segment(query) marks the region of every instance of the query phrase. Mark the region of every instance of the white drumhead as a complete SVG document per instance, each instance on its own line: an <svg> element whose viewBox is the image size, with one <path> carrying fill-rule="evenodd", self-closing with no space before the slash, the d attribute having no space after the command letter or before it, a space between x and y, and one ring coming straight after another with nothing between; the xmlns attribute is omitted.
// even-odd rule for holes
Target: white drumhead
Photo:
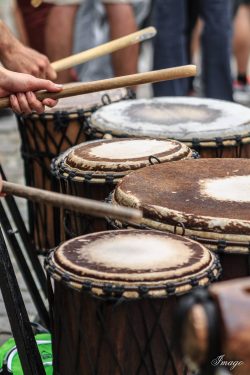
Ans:
<svg viewBox="0 0 250 375"><path fill-rule="evenodd" d="M126 173L136 169L142 168L152 163L161 162L166 162L190 157L191 151L186 145L174 140L163 140L144 138L115 138L110 140L100 140L82 143L67 150L64 154L59 156L61 162L60 167L64 169L65 166L68 170L72 169L79 173L92 171L101 174L111 172L119 172Z"/></svg>
<svg viewBox="0 0 250 375"><path fill-rule="evenodd" d="M53 113L58 111L63 112L63 111L70 112L74 112L80 110L89 111L102 106L109 103L116 102L120 101L128 96L128 91L123 88L119 89L116 89L103 91L92 93L85 94L59 99L57 105L52 108L46 107L45 113ZM67 84L71 86L73 85L76 86L83 84L78 82L73 84Z"/></svg>
<svg viewBox="0 0 250 375"><path fill-rule="evenodd" d="M85 236L75 238L61 245L55 253L55 258L58 265L68 271L84 278L88 276L97 278L100 282L112 279L135 282L151 282L163 280L173 280L179 277L190 276L200 272L210 264L211 260L211 253L201 245L193 241L186 238L160 232L137 230L139 231L132 230L128 231L117 231L101 232Z"/></svg>
<svg viewBox="0 0 250 375"><path fill-rule="evenodd" d="M104 133L111 133L116 136L145 136L163 138L177 139L181 141L187 141L196 138L202 140L210 140L219 136L224 139L238 135L245 136L250 132L250 109L239 104L218 100L188 97L163 97L158 98L127 101L116 103L98 110L91 118L92 125L98 130Z"/></svg>

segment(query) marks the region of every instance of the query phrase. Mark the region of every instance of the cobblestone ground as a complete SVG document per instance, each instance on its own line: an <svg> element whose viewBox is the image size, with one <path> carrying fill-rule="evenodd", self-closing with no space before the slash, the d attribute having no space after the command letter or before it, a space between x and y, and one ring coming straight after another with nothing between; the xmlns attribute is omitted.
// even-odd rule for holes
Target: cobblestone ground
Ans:
<svg viewBox="0 0 250 375"><path fill-rule="evenodd" d="M19 134L17 129L15 117L13 115L9 116L0 116L0 160L8 179L12 181L12 182L23 183L23 167L20 152L20 143ZM36 315L36 311L16 263L12 254L10 255L13 262L14 268L23 297L30 319L34 319ZM0 345L11 333L9 323L1 294L0 295ZM17 201L23 217L26 222L26 202L22 199L18 199Z"/></svg>

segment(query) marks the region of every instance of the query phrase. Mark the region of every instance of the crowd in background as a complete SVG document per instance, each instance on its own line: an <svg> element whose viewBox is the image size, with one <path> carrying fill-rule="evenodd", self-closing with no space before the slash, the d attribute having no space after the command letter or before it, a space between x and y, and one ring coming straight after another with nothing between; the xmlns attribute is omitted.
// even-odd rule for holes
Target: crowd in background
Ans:
<svg viewBox="0 0 250 375"><path fill-rule="evenodd" d="M39 7L33 7L30 0L14 0L12 4L12 13L18 37L25 44L48 56L51 62L132 32L147 25L154 25L158 31L153 43L152 68L159 69L186 64L199 61L199 77L195 81L186 79L160 83L154 86L154 96L177 95L202 95L212 98L250 102L250 83L247 75L250 46L250 0L129 0L44 0ZM106 56L64 72L59 73L58 78L59 82L68 82L76 80L86 81L105 78L115 75L131 74L137 71L140 46L133 46L109 56Z"/></svg>

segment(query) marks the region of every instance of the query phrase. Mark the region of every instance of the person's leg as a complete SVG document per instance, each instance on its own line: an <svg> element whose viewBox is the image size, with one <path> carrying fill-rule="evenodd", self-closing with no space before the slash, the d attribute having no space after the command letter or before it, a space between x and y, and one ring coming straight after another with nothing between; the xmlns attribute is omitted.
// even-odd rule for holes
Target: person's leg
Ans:
<svg viewBox="0 0 250 375"><path fill-rule="evenodd" d="M41 53L46 54L45 39L45 27L47 20L48 15L53 5L44 3L40 5L40 7L35 9L31 4L30 0L16 0L16 4L18 8L19 14L22 18L26 33L28 43L30 47L35 49Z"/></svg>
<svg viewBox="0 0 250 375"><path fill-rule="evenodd" d="M62 6L53 6L50 10L47 19L45 30L46 54L51 61L55 61L63 58L68 56L72 54L72 50L74 29L76 13L79 5L69 5L65 6L61 5ZM70 82L73 80L70 70L66 70L58 73L58 81L63 83Z"/></svg>
<svg viewBox="0 0 250 375"><path fill-rule="evenodd" d="M184 65L188 63L187 48L186 24L187 24L186 0L155 0L155 19L158 32L154 40L154 69L161 69L180 65ZM154 85L154 96L180 96L188 94L188 79L186 79L158 83Z"/></svg>
<svg viewBox="0 0 250 375"><path fill-rule="evenodd" d="M205 96L216 99L233 100L232 95L232 82L230 62L231 54L232 21L232 3L228 0L210 0L208 1L200 0L200 7L201 15L204 20L204 27L202 37L202 72Z"/></svg>
<svg viewBox="0 0 250 375"><path fill-rule="evenodd" d="M105 7L107 18L109 24L109 28L110 40L116 39L135 32L137 31L137 27L133 7L131 4L123 4L105 3ZM139 52L139 45L137 44L116 52L112 54L112 61L113 71L115 76L120 76L124 75L133 74L137 72Z"/></svg>
<svg viewBox="0 0 250 375"><path fill-rule="evenodd" d="M235 58L236 58L238 78L239 83L246 85L247 83L247 69L250 52L250 5L241 5L239 8L235 18L234 25L234 38L233 43Z"/></svg>

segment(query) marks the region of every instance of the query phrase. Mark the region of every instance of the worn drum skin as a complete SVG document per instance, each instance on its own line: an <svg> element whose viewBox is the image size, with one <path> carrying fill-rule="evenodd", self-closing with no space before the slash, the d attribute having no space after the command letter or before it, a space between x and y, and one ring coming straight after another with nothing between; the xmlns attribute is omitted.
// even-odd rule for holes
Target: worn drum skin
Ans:
<svg viewBox="0 0 250 375"><path fill-rule="evenodd" d="M92 113L97 109L106 104L131 97L128 91L124 89L106 91L104 92L81 95L75 97L60 99L55 107L51 109L47 109L43 114L39 115L34 113L27 116L18 116L18 126L21 137L21 151L24 162L25 177L27 185L53 191L59 191L59 187L57 181L51 176L50 169L51 160L62 152L75 145L85 141L90 137L89 118ZM39 203L28 202L29 216L29 223L31 236L39 252L44 252L58 244L60 240L58 222L59 224L59 213L57 209L54 209Z"/></svg>
<svg viewBox="0 0 250 375"><path fill-rule="evenodd" d="M107 108L102 108L92 115L91 120L91 125L97 133L104 134L108 134L114 137L136 137L143 136L175 139L186 144L197 151L201 157L225 157L229 158L250 156L250 109L239 104L218 100L201 98L183 97L161 97L163 98L144 99L124 102L113 104Z"/></svg>
<svg viewBox="0 0 250 375"><path fill-rule="evenodd" d="M190 236L216 252L220 253L224 279L249 275L249 269L250 217L250 163L248 159L194 159L153 166L133 173L123 179L118 185L113 196L113 203L136 208L143 210L143 224L148 227L172 232L176 232L186 236Z"/></svg>
<svg viewBox="0 0 250 375"><path fill-rule="evenodd" d="M130 172L155 163L163 163L191 157L193 152L185 145L173 140L163 140L140 138L127 139L102 140L87 142L71 148L54 160L52 164L52 172L59 180L61 192L68 194L102 201L106 199L119 180ZM107 222L103 219L90 217L67 211L63 215L66 238L71 238L79 235L107 229ZM63 230L61 239L65 240Z"/></svg>
<svg viewBox="0 0 250 375"><path fill-rule="evenodd" d="M46 262L46 268L49 274L54 280L54 294L51 298L54 369L54 374L95 375L147 374L154 375L185 375L186 371L175 345L173 326L176 305L180 295L189 293L195 286L206 286L217 279L220 273L220 265L216 256L200 244L182 237L155 231L122 230L96 233L79 237L62 244L56 251L51 253Z"/></svg>

